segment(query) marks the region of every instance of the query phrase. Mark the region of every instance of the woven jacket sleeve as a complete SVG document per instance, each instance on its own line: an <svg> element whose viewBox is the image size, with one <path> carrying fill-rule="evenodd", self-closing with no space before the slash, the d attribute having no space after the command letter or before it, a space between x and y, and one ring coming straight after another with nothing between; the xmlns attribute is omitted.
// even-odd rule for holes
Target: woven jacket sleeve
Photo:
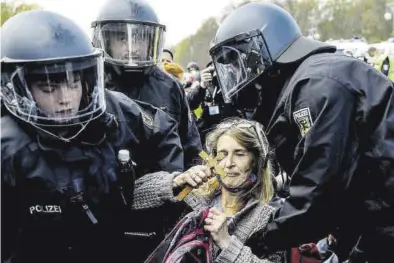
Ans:
<svg viewBox="0 0 394 263"><path fill-rule="evenodd" d="M167 202L176 202L177 200L174 196L172 185L173 178L181 173L179 172L170 173L166 172L157 172L155 173L147 174L136 180L135 184L134 197L132 208L136 210L143 209L159 207L160 206Z"/></svg>
<svg viewBox="0 0 394 263"><path fill-rule="evenodd" d="M239 238L234 235L232 235L230 239L229 246L225 249L223 249L215 260L215 262L220 263L279 263L284 262L285 256L285 252L279 251L269 254L260 255L258 256L253 253L250 247L246 246L244 241L243 243L240 238ZM249 223L253 228L252 234L265 228L266 227L271 216L275 209L275 208L270 205L264 205L259 213L252 217Z"/></svg>
<svg viewBox="0 0 394 263"><path fill-rule="evenodd" d="M174 195L172 183L175 177L181 174L180 172L176 172L170 173L162 171L159 172L147 174L136 180L134 194L132 209L137 210L143 209L154 208L159 207L168 202L178 202L177 198ZM194 210L197 210L208 205L207 199L194 195L192 191L184 200L187 205Z"/></svg>

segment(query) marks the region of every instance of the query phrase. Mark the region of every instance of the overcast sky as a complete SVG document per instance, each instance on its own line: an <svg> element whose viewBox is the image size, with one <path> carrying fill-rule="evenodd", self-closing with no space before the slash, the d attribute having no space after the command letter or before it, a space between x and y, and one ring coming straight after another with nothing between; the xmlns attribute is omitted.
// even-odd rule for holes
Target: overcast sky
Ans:
<svg viewBox="0 0 394 263"><path fill-rule="evenodd" d="M185 37L190 35L196 31L204 20L212 16L219 16L225 7L233 1L231 0L148 0L152 5L156 11L162 23L167 26L166 41L166 47L177 43ZM86 31L89 35L91 34L90 23L94 20L105 0L16 0L19 2L36 3L45 9L59 13L72 19Z"/></svg>

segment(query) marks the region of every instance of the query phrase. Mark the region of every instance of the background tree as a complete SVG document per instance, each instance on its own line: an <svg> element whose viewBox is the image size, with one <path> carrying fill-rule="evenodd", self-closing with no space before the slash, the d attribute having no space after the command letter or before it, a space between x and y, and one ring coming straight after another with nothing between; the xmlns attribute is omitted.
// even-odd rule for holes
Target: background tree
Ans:
<svg viewBox="0 0 394 263"><path fill-rule="evenodd" d="M15 0L10 2L2 2L1 5L1 25L2 25L11 17L19 13L26 11L38 9L41 9L41 7L35 4L29 4L23 3L17 4Z"/></svg>
<svg viewBox="0 0 394 263"><path fill-rule="evenodd" d="M200 66L200 68L204 68L206 64L210 61L209 50L210 46L209 45L213 38L218 28L218 24L215 18L212 17L206 20L201 26L195 34L183 40L175 47L174 52L174 60L181 65L185 66L191 61L196 61Z"/></svg>
<svg viewBox="0 0 394 263"><path fill-rule="evenodd" d="M323 41L331 39L348 39L354 36L364 37L370 43L385 41L392 35L394 22L394 12L390 10L389 4L394 2L394 0L267 0L283 7L294 17L304 35L316 37ZM208 52L211 42L214 37L219 24L235 9L247 3L260 0L235 0L225 7L220 15L210 18L203 23L196 33L180 41L174 48L176 61L185 67L192 60L198 62L202 68L210 59ZM391 19L386 21L385 16L387 12L391 13Z"/></svg>

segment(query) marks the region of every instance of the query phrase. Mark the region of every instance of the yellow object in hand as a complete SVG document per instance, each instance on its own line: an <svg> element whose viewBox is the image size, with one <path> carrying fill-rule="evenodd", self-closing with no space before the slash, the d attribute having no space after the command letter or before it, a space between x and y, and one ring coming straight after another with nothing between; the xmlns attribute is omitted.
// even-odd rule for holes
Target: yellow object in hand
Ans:
<svg viewBox="0 0 394 263"><path fill-rule="evenodd" d="M199 154L200 157L207 162L209 166L210 166L214 169L215 173L222 177L222 179L225 175L225 173L223 169L219 167L217 162L216 159L211 156L208 155L205 151L201 151ZM176 198L180 201L182 201L194 188L190 186L186 186L177 196Z"/></svg>

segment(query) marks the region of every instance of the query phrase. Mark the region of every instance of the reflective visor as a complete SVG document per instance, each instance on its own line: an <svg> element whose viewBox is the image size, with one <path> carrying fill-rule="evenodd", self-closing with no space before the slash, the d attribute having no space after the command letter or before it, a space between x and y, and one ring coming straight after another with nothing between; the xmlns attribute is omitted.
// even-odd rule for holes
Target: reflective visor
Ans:
<svg viewBox="0 0 394 263"><path fill-rule="evenodd" d="M211 52L212 59L215 65L216 72L218 77L221 89L225 100L229 101L232 96L233 96L258 76L265 71L268 67L272 66L272 61L264 40L261 34L257 33L253 34L247 33L249 34L244 34L217 46L212 48Z"/></svg>
<svg viewBox="0 0 394 263"><path fill-rule="evenodd" d="M20 118L35 125L46 126L63 126L82 124L98 116L104 112L105 108L103 71L103 59L101 53L98 53L85 58L79 58L62 61L39 63L32 62L19 64L15 65L16 69L8 76L8 82L4 82L2 86L2 100L9 111Z"/></svg>
<svg viewBox="0 0 394 263"><path fill-rule="evenodd" d="M157 64L161 55L164 39L164 26L153 24L144 24L121 22L113 22L111 23L107 23L97 26L94 33L95 44L104 50L105 54L105 59L110 62L121 65L136 67L142 67Z"/></svg>

